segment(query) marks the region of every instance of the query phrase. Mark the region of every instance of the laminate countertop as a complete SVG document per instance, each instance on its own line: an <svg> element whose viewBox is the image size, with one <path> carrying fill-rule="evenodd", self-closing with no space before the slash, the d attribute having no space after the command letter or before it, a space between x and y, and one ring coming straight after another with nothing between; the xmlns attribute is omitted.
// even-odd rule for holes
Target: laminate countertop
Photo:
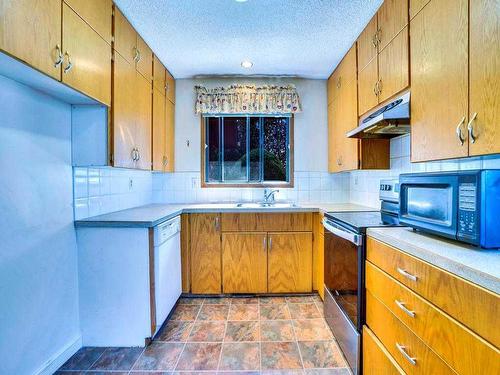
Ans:
<svg viewBox="0 0 500 375"><path fill-rule="evenodd" d="M475 247L455 241L444 239L444 238L420 232L414 232L411 228L399 227L384 228L371 228L367 230L367 235L447 271L493 292L500 294L500 250L488 250Z"/></svg>
<svg viewBox="0 0 500 375"><path fill-rule="evenodd" d="M210 204L154 204L137 207L83 219L75 221L75 227L140 227L147 228L156 226L183 213L202 213L235 212L239 213L252 212L272 213L295 212L334 212L357 211L371 211L378 210L375 208L346 203L334 204L304 204L286 207L236 207L235 203L212 203Z"/></svg>

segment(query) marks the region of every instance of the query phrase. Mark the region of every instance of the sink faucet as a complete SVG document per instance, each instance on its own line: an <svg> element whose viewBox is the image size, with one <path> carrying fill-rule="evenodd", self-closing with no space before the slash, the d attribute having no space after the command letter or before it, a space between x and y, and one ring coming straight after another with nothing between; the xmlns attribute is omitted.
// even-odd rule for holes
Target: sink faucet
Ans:
<svg viewBox="0 0 500 375"><path fill-rule="evenodd" d="M273 203L275 200L275 194L279 192L279 190L277 189L273 189L269 191L266 189L264 192L264 202L267 203Z"/></svg>

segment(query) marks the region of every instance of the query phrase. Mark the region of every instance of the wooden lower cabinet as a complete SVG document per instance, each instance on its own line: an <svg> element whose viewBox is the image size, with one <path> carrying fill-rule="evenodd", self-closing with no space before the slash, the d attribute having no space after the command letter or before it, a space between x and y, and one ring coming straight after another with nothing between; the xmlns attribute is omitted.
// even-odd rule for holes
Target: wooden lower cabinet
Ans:
<svg viewBox="0 0 500 375"><path fill-rule="evenodd" d="M221 259L220 214L191 214L189 226L190 228L190 239L191 281L191 292L194 294L217 294L221 293L222 276Z"/></svg>
<svg viewBox="0 0 500 375"><path fill-rule="evenodd" d="M268 238L268 293L293 292L312 292L312 233L304 233L292 232L290 233L269 233Z"/></svg>
<svg viewBox="0 0 500 375"><path fill-rule="evenodd" d="M222 275L223 293L267 293L267 233L222 233Z"/></svg>
<svg viewBox="0 0 500 375"><path fill-rule="evenodd" d="M363 374L368 375L395 375L404 374L403 370L402 370L382 344L374 334L368 327L364 326L363 329Z"/></svg>

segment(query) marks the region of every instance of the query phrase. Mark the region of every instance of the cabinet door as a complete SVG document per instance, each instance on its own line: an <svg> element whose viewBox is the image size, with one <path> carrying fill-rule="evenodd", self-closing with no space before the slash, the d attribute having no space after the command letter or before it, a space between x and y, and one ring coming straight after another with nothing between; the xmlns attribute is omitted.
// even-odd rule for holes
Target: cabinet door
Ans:
<svg viewBox="0 0 500 375"><path fill-rule="evenodd" d="M124 57L127 62L135 64L135 61L137 57L137 53L136 49L137 45L137 34L132 26L118 8L115 5L114 10L114 24L113 33L114 39L113 48L117 51Z"/></svg>
<svg viewBox="0 0 500 375"><path fill-rule="evenodd" d="M155 89L157 89L164 97L166 94L166 70L164 66L155 54L153 57L153 85Z"/></svg>
<svg viewBox="0 0 500 375"><path fill-rule="evenodd" d="M111 46L103 39L70 8L65 4L63 4L63 50L65 53L65 62L62 64L63 68L62 81L68 85L85 94L109 106L111 103Z"/></svg>
<svg viewBox="0 0 500 375"><path fill-rule="evenodd" d="M153 116L152 139L152 169L155 171L164 171L166 159L166 97L154 87L153 92Z"/></svg>
<svg viewBox="0 0 500 375"><path fill-rule="evenodd" d="M191 292L195 294L216 294L221 293L221 250L220 227L220 214L190 214L190 221L191 267Z"/></svg>
<svg viewBox="0 0 500 375"><path fill-rule="evenodd" d="M441 0L429 2L411 22L410 46L410 64L412 84L411 91L411 122L412 162L424 161L468 156L467 138L468 82L468 0ZM463 143L457 135L457 129L461 132Z"/></svg>
<svg viewBox="0 0 500 375"><path fill-rule="evenodd" d="M152 134L152 81L145 79L141 74L137 73L136 74L135 106L136 124L136 131L135 144L138 151L139 159L136 164L136 168L140 169L151 170L152 154L151 150Z"/></svg>
<svg viewBox="0 0 500 375"><path fill-rule="evenodd" d="M376 106L377 106L378 102L378 98L377 93L375 89L376 84L378 80L378 59L374 58L363 70L358 71L358 102L359 114L360 116Z"/></svg>
<svg viewBox="0 0 500 375"><path fill-rule="evenodd" d="M267 237L266 233L224 233L222 236L222 257L223 293L267 293Z"/></svg>
<svg viewBox="0 0 500 375"><path fill-rule="evenodd" d="M408 25L408 0L385 0L381 6L377 13L378 19L378 24L379 52L387 46L391 41L402 29Z"/></svg>
<svg viewBox="0 0 500 375"><path fill-rule="evenodd" d="M128 62L119 54L115 52L114 57L113 90L114 91L112 108L113 128L113 165L117 167L133 168L135 164L132 157L132 152L135 147L135 117L134 108L136 107L135 98L135 88L136 73L134 65Z"/></svg>
<svg viewBox="0 0 500 375"><path fill-rule="evenodd" d="M329 105L327 110L328 122L328 169L330 173L338 172L338 167L337 163L338 157L337 158L336 140L335 136L334 127L336 123L335 119L336 113L336 107L335 102L339 99L335 97Z"/></svg>
<svg viewBox="0 0 500 375"><path fill-rule="evenodd" d="M276 293L312 292L312 233L269 233L268 238L268 293Z"/></svg>
<svg viewBox="0 0 500 375"><path fill-rule="evenodd" d="M338 143L339 157L339 171L345 171L358 169L359 161L358 148L359 140L345 137L347 132L357 127L358 123L357 108L357 85L355 80L343 85L341 93L341 101L342 109L340 112L340 117L338 129L336 133L336 138Z"/></svg>
<svg viewBox="0 0 500 375"><path fill-rule="evenodd" d="M165 88L167 97L171 102L175 104L175 80L168 70L166 70L166 84Z"/></svg>
<svg viewBox="0 0 500 375"><path fill-rule="evenodd" d="M381 374L388 375L399 375L404 373L397 363L370 329L365 326L363 328L363 375L377 375Z"/></svg>
<svg viewBox="0 0 500 375"><path fill-rule="evenodd" d="M483 0L470 1L469 72L470 76L469 101L469 108L470 128L475 139L472 143L472 137L469 137L469 155L473 156L496 153L500 153L500 5L499 1Z"/></svg>
<svg viewBox="0 0 500 375"><path fill-rule="evenodd" d="M56 46L61 46L61 29L62 24L60 0L1 0L0 5L0 49L59 81L61 73L60 65L55 66L59 52Z"/></svg>
<svg viewBox="0 0 500 375"><path fill-rule="evenodd" d="M410 20L414 18L427 3L429 3L430 0L410 0L409 5L409 14Z"/></svg>
<svg viewBox="0 0 500 375"><path fill-rule="evenodd" d="M98 33L107 43L111 45L112 25L112 0L63 0L68 5Z"/></svg>
<svg viewBox="0 0 500 375"><path fill-rule="evenodd" d="M404 89L409 86L409 62L408 39L408 28L406 27L379 53L379 102L383 102Z"/></svg>
<svg viewBox="0 0 500 375"><path fill-rule="evenodd" d="M137 48L139 53L137 63L137 70L148 80L152 80L153 74L153 56L152 51L142 38L137 34Z"/></svg>
<svg viewBox="0 0 500 375"><path fill-rule="evenodd" d="M365 68L377 55L377 47L375 41L375 36L377 32L377 15L375 15L368 24L360 35L357 40L357 53L358 69L359 71Z"/></svg>
<svg viewBox="0 0 500 375"><path fill-rule="evenodd" d="M171 101L167 99L166 102L166 155L164 171L167 172L173 172L175 168L175 120L175 106Z"/></svg>

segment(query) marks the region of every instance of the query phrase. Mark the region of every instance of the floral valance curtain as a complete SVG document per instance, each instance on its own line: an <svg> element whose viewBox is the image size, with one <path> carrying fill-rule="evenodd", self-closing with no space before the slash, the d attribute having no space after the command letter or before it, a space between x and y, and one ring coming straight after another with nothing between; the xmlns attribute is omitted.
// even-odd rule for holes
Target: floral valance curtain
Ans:
<svg viewBox="0 0 500 375"><path fill-rule="evenodd" d="M234 113L241 114L245 113L254 114L288 114L297 112L301 112L301 105L299 96L294 85L283 86L271 86L233 85L229 87L219 87L210 89L202 86L195 86L197 97L195 109L197 114L229 114Z"/></svg>

